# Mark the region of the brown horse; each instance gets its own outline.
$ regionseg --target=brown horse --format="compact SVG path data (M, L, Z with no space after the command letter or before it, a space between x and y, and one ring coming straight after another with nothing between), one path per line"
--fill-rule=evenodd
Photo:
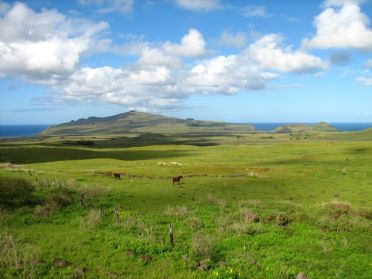
M174 186L175 182L179 182L177 183L180 184L180 180L184 178L181 176L174 176L172 180L173 180L173 184Z
M106 175L106 177L111 177L112 175L112 171L109 171L105 173Z
M115 179L119 179L120 181L121 175L120 173L119 173L113 173Z

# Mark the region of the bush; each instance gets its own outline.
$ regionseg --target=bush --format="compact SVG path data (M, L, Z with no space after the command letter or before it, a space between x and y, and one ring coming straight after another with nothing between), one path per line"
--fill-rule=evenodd
M203 224L201 220L197 217L191 217L189 220L189 225L192 229L197 230L201 229L203 226Z
M100 223L101 219L100 211L95 209L91 209L88 214L88 215L84 217L81 221L80 226L82 229L86 227L94 227L98 225Z
M350 203L346 202L332 201L332 202L328 204L329 212L330 216L336 219L343 215L347 215L349 214L351 210L351 206Z
M34 215L38 217L49 217L51 216L61 208L68 206L75 202L75 192L66 188L57 188L48 193L45 199L41 205L37 205L34 210Z
M250 209L244 208L240 210L241 221L242 221L249 224L251 223L255 223L259 222L259 216L251 211Z
M0 275L2 270L10 269L11 273L5 274L1 274L4 276L1 278L37 278L36 270L38 266L41 263L40 258L39 251L28 243L18 243L12 235L5 232L0 234Z
M211 239L211 236L199 231L194 234L192 238L192 248L196 255L198 256L210 258L212 254L213 248L213 243Z
M19 179L7 177L0 177L0 205L11 206L18 206L30 204L34 202L34 195L33 197L34 188L31 182L23 179Z

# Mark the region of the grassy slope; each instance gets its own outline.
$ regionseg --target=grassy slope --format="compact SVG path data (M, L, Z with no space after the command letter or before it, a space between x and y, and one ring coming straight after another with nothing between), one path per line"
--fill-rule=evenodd
M28 253L41 260L33 265L25 267L25 274L32 273L38 277L52 278L76 274L83 267L87 267L87 277L168 278L238 278L292 278L302 270L312 278L371 278L370 264L372 259L371 221L357 213L361 210L371 210L372 198L372 141L328 141L329 134L314 134L315 141L291 140L288 135L275 135L270 140L267 135L247 135L242 139L227 137L210 139L223 145L204 147L188 145L161 145L130 148L90 148L63 146L46 146L42 144L17 144L0 146L1 160L27 163L13 171L7 167L0 169L0 176L21 177L34 180L37 174L39 181L56 179L69 187L88 195L88 209L81 209L77 202L59 211L52 217L43 218L34 216L34 207L24 207L13 212L1 211L0 226L9 234L14 235L20 258L26 257L25 247L31 247ZM327 205L336 195L340 201L350 201L352 209L338 218L332 218L334 213ZM208 240L212 241L213 247L203 254L197 254L192 242L201 231L207 237L201 241L208 248ZM260 223L248 224L241 221L241 211L245 207L260 216ZM98 209L101 205L106 208L106 215L97 223L90 224L88 217L90 210ZM113 206L118 204L127 220L116 226L113 216ZM170 252L167 237L168 225L171 221L175 234L175 248ZM109 170L126 174L121 181L106 178L102 173ZM288 226L280 226L271 218L282 214L292 220ZM185 179L181 186L173 187L168 176L183 175ZM66 259L70 264L65 267L55 267L55 258ZM14 269L0 265L0 271L10 275ZM140 258L147 253L153 259L147 264ZM35 171L31 178L26 171L31 168ZM183 166L171 166L172 161L180 162ZM208 265L208 272L201 271L203 265ZM40 195L47 189L41 188ZM320 141L321 136L328 139Z
M133 111L109 117L92 117L58 125L49 128L41 133L43 136L58 135L105 135L109 134L140 133L201 133L199 132L208 133L245 132L254 130L254 126L211 121L187 120L162 116L153 114Z

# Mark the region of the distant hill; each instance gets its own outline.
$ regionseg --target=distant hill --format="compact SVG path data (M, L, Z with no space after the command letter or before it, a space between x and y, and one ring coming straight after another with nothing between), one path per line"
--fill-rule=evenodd
M317 124L291 124L278 127L273 131L276 133L294 133L298 132L315 131L333 132L338 130L330 124L326 122L321 122Z
M244 124L235 124L223 122L194 120L190 118L186 119L173 118L154 114L135 111L133 110L128 112L108 117L91 117L53 126L43 131L40 135L46 136L53 135L108 135L134 133L136 134L153 133L173 134L192 133L214 133L219 134L255 131L255 126Z

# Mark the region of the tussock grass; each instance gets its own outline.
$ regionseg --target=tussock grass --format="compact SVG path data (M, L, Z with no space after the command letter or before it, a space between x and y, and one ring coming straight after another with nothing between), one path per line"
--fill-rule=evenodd
M183 206L178 206L178 205L173 207L168 205L164 210L163 212L165 216L172 217L183 218L189 215L189 210L187 207Z
M213 249L214 245L212 236L202 231L199 231L192 235L192 247L193 251L196 255L201 257L204 258L209 258L211 257L213 253Z

